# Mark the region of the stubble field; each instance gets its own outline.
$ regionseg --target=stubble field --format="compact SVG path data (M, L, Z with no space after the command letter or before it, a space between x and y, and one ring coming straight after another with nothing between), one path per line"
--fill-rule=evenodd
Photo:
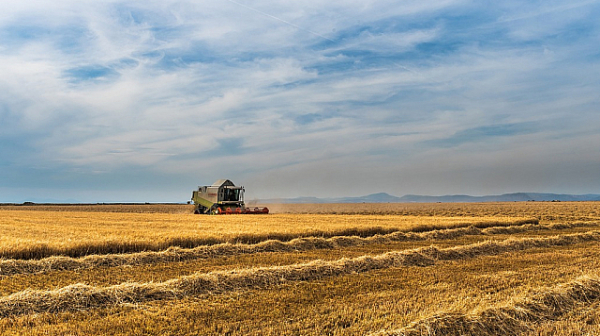
M177 205L1 206L0 214L0 335L418 335L600 335L600 202L527 202L477 204L405 204L269 205L272 215L193 216L191 206Z

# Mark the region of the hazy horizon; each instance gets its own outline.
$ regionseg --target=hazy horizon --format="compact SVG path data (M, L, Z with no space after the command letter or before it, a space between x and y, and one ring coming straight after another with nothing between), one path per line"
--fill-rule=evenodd
M581 195L569 194L520 192L492 195L470 195L462 194L428 195L415 194L397 195L391 194L384 192L355 196L327 197L319 197L307 195L303 196L279 198L245 198L246 204L252 204L257 202L266 203L314 203L334 203L338 202L347 203L385 203L396 202L405 203L437 202L460 203L470 199L468 202L508 202L531 201L560 201L562 197L564 201L600 201L600 194L581 194ZM18 205L30 203L39 204L117 204L121 203L142 204L158 204L162 203L169 204L181 204L190 203L190 200L183 200L166 202L164 201L156 201L152 202L144 201L91 201L83 202L73 199L30 198L26 201L18 202L0 202L3 204L14 204ZM527 200L518 198L520 196L527 196Z

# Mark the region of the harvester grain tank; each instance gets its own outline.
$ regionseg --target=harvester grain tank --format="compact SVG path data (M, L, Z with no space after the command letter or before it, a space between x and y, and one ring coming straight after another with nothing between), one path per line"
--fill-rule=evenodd
M244 200L244 194L245 190L243 186L235 186L233 182L225 179L221 179L208 186L199 186L197 190L193 191L191 199L195 204L194 213L199 214L268 214L269 211L267 207L261 208L256 207L252 208L246 207Z

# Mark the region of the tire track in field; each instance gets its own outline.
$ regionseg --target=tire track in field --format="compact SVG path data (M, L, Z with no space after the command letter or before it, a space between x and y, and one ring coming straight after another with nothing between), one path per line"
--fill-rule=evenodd
M529 224L509 226L497 226L480 229L472 226L464 228L447 229L416 233L412 232L395 232L384 235L379 235L363 238L355 236L351 237L339 236L330 238L312 237L300 238L285 242L273 240L254 244L223 244L204 246L188 249L172 247L164 251L155 252L151 251L127 254L93 255L80 258L57 256L36 260L19 260L12 259L0 260L0 276L8 276L20 274L31 274L47 272L88 269L96 267L114 267L127 265L132 266L154 264L164 262L175 262L268 252L279 252L306 251L320 249L330 249L377 244L383 244L404 241L417 241L451 239L469 235L511 234L535 230L557 230L588 226L597 226L599 223L575 223L571 224L555 224L545 225Z
M600 231L589 232L540 238L509 239L502 241L492 241L440 249L434 246L409 250L390 252L374 256L364 256L350 259L346 258L333 261L316 260L311 262L291 265L253 268L247 269L198 273L158 283L126 283L105 287L98 287L81 284L75 284L55 290L27 290L6 296L0 298L0 318L23 314L80 310L125 303L138 303L150 300L175 299L191 296L208 295L243 289L257 289L290 282L316 280L328 277L359 273L395 267L420 266L430 266L441 260L459 260L543 247L564 246L593 241L600 241Z
M394 330L383 330L369 335L373 336L419 336L423 335L474 336L516 335L533 329L531 324L538 324L557 320L582 304L588 304L600 301L600 278L596 276L582 276L571 282L546 290L540 290L528 297L524 297L512 304L500 306L493 306L474 314L442 313L414 322L405 328Z

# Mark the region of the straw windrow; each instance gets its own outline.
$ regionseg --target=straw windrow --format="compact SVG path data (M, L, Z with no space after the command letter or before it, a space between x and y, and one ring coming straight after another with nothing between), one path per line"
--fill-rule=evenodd
M534 230L548 230L567 229L584 226L597 226L597 223L575 223L571 224L557 224L545 225L529 224L509 226L498 226L482 228L472 227L436 230L425 232L396 232L364 238L355 236L338 236L330 238L314 237L299 238L286 242L274 240L267 241L256 244L232 244L228 243L215 245L201 246L189 249L177 247L172 247L164 251L155 252L151 251L126 254L94 255L78 258L55 256L38 260L0 260L0 276L7 276L19 274L29 274L61 270L70 270L87 269L97 267L113 267L127 265L139 265L221 257L266 252L278 252L301 251L320 249L333 249L343 247L360 246L374 244L384 244L394 242L451 239L467 235L509 234Z
M535 324L558 319L579 305L600 301L600 277L583 276L571 282L545 291L539 291L531 296L523 298L512 304L496 307L490 307L475 314L444 313L435 315L425 319L417 321L402 329L387 331L382 331L372 334L372 336L412 336L429 335L433 336L442 335L448 336L457 335L465 336L474 335L515 335L529 330Z
M28 240L27 243L4 247L0 249L0 259L37 260L54 256L66 256L74 258L78 258L90 255L132 253L152 251L163 251L171 247L190 248L228 243L233 244L256 244L271 240L286 242L300 238L316 237L325 239L340 236L357 236L362 238L388 234L396 232L411 233L424 232L445 229L463 228L473 226L479 228L483 228L495 226L508 226L528 224L538 224L539 220L535 218L527 218L523 219L513 220L449 223L437 223L415 224L414 226L404 227L400 224L396 227L368 226L349 227L332 230L309 229L298 232L252 232L229 234L223 236L199 235L187 235L167 237L163 239L149 238L138 239L125 236L106 240L100 239L87 240L80 243L71 243L64 245L53 242L32 242Z
M28 290L16 293L0 298L0 317L23 314L79 310L123 303L136 303L145 301L178 298L224 292L243 289L261 288L293 281L306 281L347 274L362 273L374 270L405 266L431 266L439 260L457 260L497 254L512 251L520 251L533 248L575 244L592 241L600 241L600 230L590 232L541 238L531 238L513 239L497 242L487 242L442 249L431 247L385 253L380 255L330 261L319 260L307 263L283 266L263 267L240 270L218 271L207 273L198 273L159 283L127 283L106 287L96 287L83 284L76 284L52 291L36 290Z

